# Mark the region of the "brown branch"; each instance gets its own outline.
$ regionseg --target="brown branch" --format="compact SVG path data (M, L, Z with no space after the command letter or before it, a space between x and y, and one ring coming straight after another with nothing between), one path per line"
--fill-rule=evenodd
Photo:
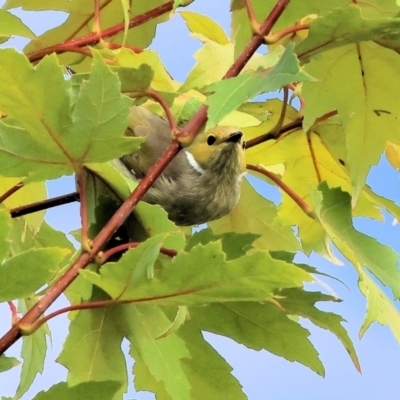
M20 322L11 328L0 340L0 354L4 353L21 335L20 326L28 327L33 325L47 309L75 279L78 275L80 270L84 268L93 260L104 245L130 214L136 205L153 183L161 174L181 148L178 140L173 140L171 144L152 167L144 178L94 239L90 251L81 254L78 258L64 274L28 312L21 318ZM236 76L243 68L247 62L263 42L263 37L268 34L279 17L291 0L278 0L275 6L260 28L260 34L254 36L224 76L224 79ZM205 123L207 118L207 106L203 105L195 115L188 123L180 135L195 135ZM173 7L172 1L154 10L158 10L163 7L167 11ZM150 18L154 18L157 14L152 9L153 14Z
M0 197L0 204L1 204L8 198L13 194L23 187L24 186L23 182L19 182L7 191L2 195Z
M63 43L54 45L28 54L27 56L30 62L35 62L40 60L46 55L53 53L60 54L70 50L71 46L77 48L96 44L101 40L115 35L121 32L125 29L124 23L121 23L102 31L101 36L98 32L94 32L79 38L69 40ZM129 29L140 25L148 21L172 10L174 1L170 1L149 11L135 17L129 21Z
M260 144L266 141L279 138L282 135L287 132L294 130L298 130L302 128L302 118L293 121L282 127L277 134L273 132L268 132L259 136L249 140L250 141L246 141L246 149L247 149Z
M79 193L74 192L69 194L45 200L27 205L12 209L10 212L12 218L15 218L32 213L40 211L61 205L67 204L72 202L79 201L80 197Z
M141 243L139 242L130 242L132 243L127 243L117 246L114 247L104 252L100 258L100 263L104 263L113 255L132 248L136 248ZM174 250L161 247L159 252L170 257L174 257L177 255L177 251Z
M288 195L302 210L305 214L311 218L316 220L317 218L313 210L305 203L303 199L279 178L271 172L261 167L248 164L247 163L246 168L254 171L264 175L270 179Z

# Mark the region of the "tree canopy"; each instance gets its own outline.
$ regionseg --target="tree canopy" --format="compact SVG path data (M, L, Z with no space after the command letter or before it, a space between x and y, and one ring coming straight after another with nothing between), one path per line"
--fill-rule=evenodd
M388 326L400 342L400 317L394 302L400 295L400 278L397 252L354 228L353 219L360 216L382 221L384 211L400 220L400 206L376 193L366 183L368 173L384 153L394 169L399 169L400 153L398 75L399 69L400 7L395 0L377 0L356 4L347 0L320 1L282 0L231 0L231 34L227 34L212 18L190 11L191 0L116 1L7 0L0 13L0 96L0 258L0 301L9 303L13 324L0 340L0 371L5 372L21 362L6 352L18 340L22 340L22 374L16 397L22 397L42 369L47 352L48 320L69 311L69 334L57 361L68 369L68 380L36 395L35 400L74 398L121 399L130 379L124 358L133 357L134 388L156 393L157 399L246 399L228 363L203 338L202 331L229 337L253 350L263 349L324 375L324 367L300 317L334 334L347 351L356 369L361 369L357 354L340 315L318 309L317 302L339 302L335 294L306 290L305 283L328 279L316 267L295 262L294 255L316 253L336 264L335 248L353 265L367 306L360 336L375 322ZM199 231L175 226L161 207L138 202L174 156L202 130L219 125L239 126L246 136L247 175L257 177L260 185L275 185L282 195L279 204L259 194L248 180L244 181L240 202L234 211ZM125 135L131 105L141 105L167 119L171 128L171 145L140 183L127 178L112 161L138 149L143 140ZM191 35L203 44L194 56L197 62L182 83L170 75L158 53L148 48L157 34L157 25L167 24L176 13L183 18ZM79 248L44 220L44 209L80 198L81 229L72 235L81 243ZM18 7L29 11L52 10L68 13L66 21L38 37L9 10ZM67 194L60 199L47 199L46 181L75 173L79 193ZM14 35L30 39L22 54L5 43ZM51 313L46 310L63 293L71 305ZM120 350L124 338L130 342L129 355ZM191 57L176 50L176 58Z

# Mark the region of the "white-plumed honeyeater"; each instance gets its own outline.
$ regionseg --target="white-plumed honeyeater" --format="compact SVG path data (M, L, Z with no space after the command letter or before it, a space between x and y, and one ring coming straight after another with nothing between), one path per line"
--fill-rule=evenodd
M182 150L171 162L160 177L156 180L143 199L148 203L161 205L167 212L170 220L181 226L200 224L220 218L234 209L240 199L241 180L245 170L245 144L243 134L236 128L224 126L219 126L197 135L193 142ZM129 126L126 132L127 136L143 136L147 138L137 152L123 157L123 162L137 179L141 179L166 149L172 140L170 127L166 120L141 106L133 106L130 111Z

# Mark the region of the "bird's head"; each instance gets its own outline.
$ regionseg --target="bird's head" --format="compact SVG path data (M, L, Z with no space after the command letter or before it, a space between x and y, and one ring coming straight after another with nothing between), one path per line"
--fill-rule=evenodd
M229 172L239 175L245 171L246 162L245 161L245 142L243 133L236 128L225 126L218 126L197 135L193 142L184 150L186 154L187 159L194 169L201 173L212 170L211 171L222 174Z

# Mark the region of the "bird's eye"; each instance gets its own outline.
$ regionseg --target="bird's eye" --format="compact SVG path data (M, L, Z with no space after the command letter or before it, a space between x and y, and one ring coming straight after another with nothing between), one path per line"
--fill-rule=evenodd
M209 135L207 138L207 143L210 147L211 146L216 142L216 137L213 135Z
M243 149L247 148L246 147L246 143L247 142L243 141L242 146Z

